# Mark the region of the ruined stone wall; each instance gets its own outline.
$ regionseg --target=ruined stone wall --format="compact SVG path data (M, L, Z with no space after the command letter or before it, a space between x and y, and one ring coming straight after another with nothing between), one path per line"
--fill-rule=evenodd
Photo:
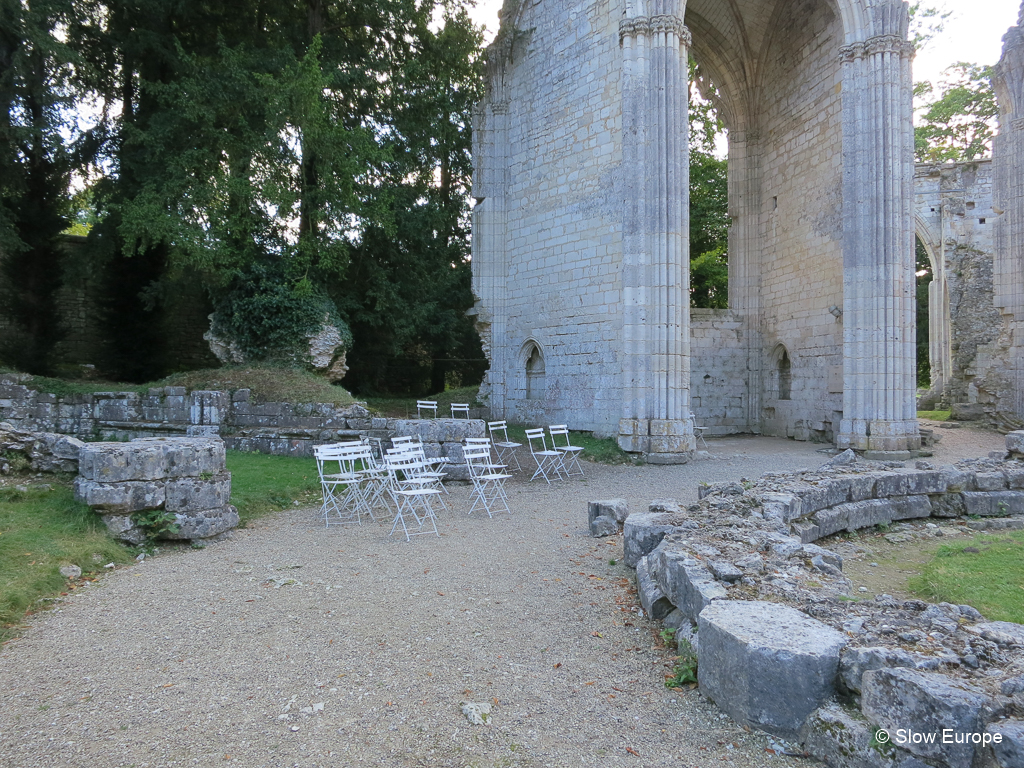
M749 431L746 415L746 405L748 397L746 367L747 355L742 318L729 310L691 309L691 404L698 424L705 427L707 435L732 434Z
M827 4L788 3L779 22L778 42L766 64L764 101L761 116L762 147L761 232L761 350L761 397L760 429L763 433L807 439L811 431L831 438L832 424L842 410L841 380L831 373L842 364L842 325L828 308L843 305L843 282L841 193L842 157L826 149L843 144L837 52L842 36L840 23ZM784 346L790 363L790 398L781 400L777 381L781 354L780 345Z
M525 423L568 422L575 428L609 434L620 416L616 395L621 369L618 358L621 292L618 265L621 207L614 194L619 156L619 115L612 105L617 103L618 71L617 20L606 2L592 1L577 5L558 3L529 4L519 21L511 59L504 63L502 109L508 109L507 133L497 144L485 134L495 126L488 124L478 142L478 177L474 196L488 196L479 176L480 167L507 163L507 233L508 262L491 285L483 285L477 270L474 289L489 307L500 293L505 307L504 329L489 344L508 349L508 355L493 360L486 380L493 402L504 402L504 417ZM526 365L534 342L544 361L543 388L527 393ZM473 261L492 261L496 256L484 249Z

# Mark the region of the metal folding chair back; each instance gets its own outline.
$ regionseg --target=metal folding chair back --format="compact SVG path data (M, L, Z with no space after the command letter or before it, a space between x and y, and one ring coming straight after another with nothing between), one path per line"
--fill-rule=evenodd
M460 418L469 419L469 403L451 403L451 413L453 419Z
M511 472L513 463L517 472L522 470L515 452L522 444L509 440L507 433L507 421L496 421L488 423L488 428L499 462L505 463Z
M688 417L695 436L695 445L699 442L704 444L705 449L708 446L704 437L704 433L708 427L704 426L700 426L696 424L695 414L690 413Z
M386 466L390 480L390 488L397 510L391 530L388 535L393 535L400 525L408 542L412 536L433 533L439 537L436 525L436 517L431 504L432 499L440 496L440 490L426 486L409 477L414 474L413 465L420 463L418 458L411 454L389 453L385 458ZM416 530L411 530L414 523Z
M569 431L567 425L550 425L549 430L553 449L559 451L562 457L562 465L567 477L577 473L583 477L584 472L579 460L584 448L572 445L569 439ZM564 443L559 443L559 437ZM575 466L576 472L572 472Z
M424 418L423 414L425 413L429 414L430 418L436 418L437 412L437 402L428 400L417 400L417 417L421 419Z
M547 448L547 442L543 428L526 429L526 436L530 446L531 454L536 464L537 469L531 478L531 483L536 477L541 476L550 484L549 472L553 472L556 479L561 479L563 469L560 451Z
M469 511L470 515L478 506L482 506L492 518L495 505L500 503L510 515L504 483L512 476L502 472L492 461L489 446L480 444L467 444L464 449L464 454L468 466L473 487L473 503Z
M356 453L351 444L334 444L313 447L322 489L323 499L320 512L325 522L325 527L329 527L333 515L338 523L356 522L361 524L361 514L368 513L373 519L372 512L366 503L363 484L363 477L359 474L354 457Z

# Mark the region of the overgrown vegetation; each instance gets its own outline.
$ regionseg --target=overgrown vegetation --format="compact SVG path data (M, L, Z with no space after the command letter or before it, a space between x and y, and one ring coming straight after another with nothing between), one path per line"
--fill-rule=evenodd
M981 534L966 542L959 542L940 547L936 555L922 570L921 574L909 581L909 589L923 598L935 602L947 602L972 605L992 620L1024 623L1024 532L1013 532L1003 535Z
M697 654L691 643L685 639L680 639L678 645L679 655L670 676L666 677L665 686L671 688L679 688L689 685L696 685L698 681L697 675L698 663Z
M53 484L50 491L33 485L23 491L11 486L0 488L0 639L7 639L15 633L26 612L38 607L42 600L73 588L59 572L60 567L70 564L79 565L85 577L102 570L105 564L129 562L135 553L111 540L99 517L88 507L74 501L72 490L66 485Z

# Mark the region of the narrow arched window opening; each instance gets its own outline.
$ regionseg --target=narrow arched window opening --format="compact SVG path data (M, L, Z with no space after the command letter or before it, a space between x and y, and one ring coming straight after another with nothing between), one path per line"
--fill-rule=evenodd
M778 361L778 399L783 400L791 400L791 363L787 352L784 348Z
M532 346L526 364L526 395L527 399L543 399L546 389L546 379L544 359L537 346Z

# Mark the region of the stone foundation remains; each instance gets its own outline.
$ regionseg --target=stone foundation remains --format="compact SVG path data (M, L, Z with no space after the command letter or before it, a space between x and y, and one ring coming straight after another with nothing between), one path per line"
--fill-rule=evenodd
M625 563L636 568L639 597L645 613L677 629L677 637L696 646L700 689L740 723L802 742L810 754L841 768L904 768L927 765L937 768L967 768L979 765L1019 768L1024 746L1024 625L987 620L973 607L895 599L883 594L865 602L851 599L840 553L813 543L833 533L925 517L940 534L944 526L982 523L957 518L968 514L991 528L1024 528L1024 431L1008 434L1006 458L967 460L941 468L919 461L913 470L897 462L861 462L848 450L816 470L766 474L756 483L745 481L701 487L699 502L683 509L673 501L652 501L648 512L626 515L622 526ZM590 503L589 515L593 536L617 532L625 503L614 500ZM929 741L913 741L907 733L934 734Z
M127 543L138 545L146 541L147 533L139 524L137 515L152 511L164 511L173 515L177 531L165 533L160 537L175 540L201 540L221 536L238 525L239 517L236 508L230 504L231 477L225 468L225 444L218 438L140 438L127 443L90 443L80 447L79 474L74 483L75 497L99 513L111 534Z

